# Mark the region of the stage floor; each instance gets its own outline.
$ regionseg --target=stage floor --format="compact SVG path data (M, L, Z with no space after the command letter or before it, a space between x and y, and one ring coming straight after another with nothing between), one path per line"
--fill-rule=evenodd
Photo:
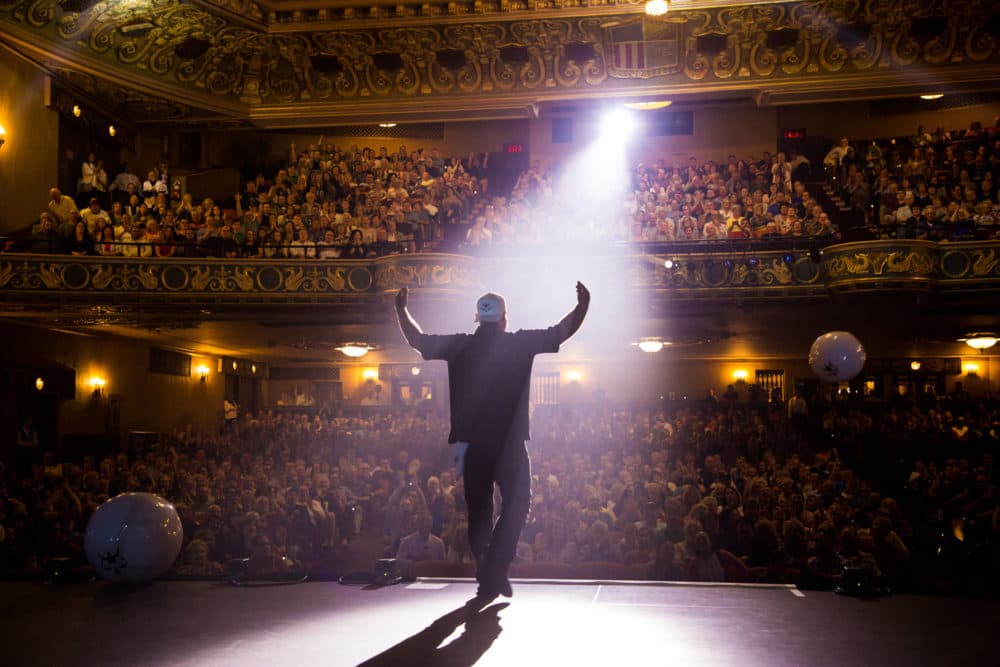
M500 598L467 619L465 604L475 593L473 581L422 579L415 583L379 588L345 586L328 582L249 588L209 582L162 581L131 590L97 582L46 584L27 582L0 582L2 664L23 667L36 665L221 666L457 665L544 666L709 665L996 665L995 634L1000 624L1000 601L897 595L867 600L784 587L623 582L562 582L514 581L514 599Z

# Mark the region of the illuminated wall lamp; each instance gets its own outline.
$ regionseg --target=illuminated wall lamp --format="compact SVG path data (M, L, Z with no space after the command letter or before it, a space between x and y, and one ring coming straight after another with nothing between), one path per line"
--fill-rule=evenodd
M748 378L749 374L746 369L737 369L733 371L733 378L737 384L744 384Z
M89 379L89 384L92 390L92 396L97 399L101 396L106 385L106 380L98 376L94 376Z
M201 383L206 383L210 371L208 367L204 365L199 365L196 370L199 377Z
M377 368L366 368L362 370L362 375L363 379L367 382L373 382L379 380L379 373Z
M0 126L0 147L1 149L5 142L6 132L5 128L1 125Z
M912 360L910 364L910 367L912 371L919 371L922 365L920 361L916 360Z
M979 364L974 362L967 362L962 364L962 368L963 372L970 377L977 377L980 370Z
M45 383L43 378L42 377L38 377L35 381L35 386L37 391L41 391L44 389Z
M582 382L582 373L578 370L571 370L566 372L566 376L567 382L573 384Z
M420 375L421 371L420 367L416 366L412 366L410 370L411 375L415 377Z

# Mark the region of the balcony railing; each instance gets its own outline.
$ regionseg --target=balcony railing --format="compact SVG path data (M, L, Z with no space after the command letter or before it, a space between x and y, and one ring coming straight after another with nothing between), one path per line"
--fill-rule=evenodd
M861 290L969 290L1000 289L1000 240L940 244L912 240L860 242L801 248L657 246L644 253L638 247L556 248L548 254L512 252L481 257L440 253L401 254L369 259L283 259L114 257L8 253L0 255L0 300L11 302L58 300L112 301L116 303L247 300L259 303L304 303L354 301L375 297L406 285L456 293L476 290L497 272L531 277L557 266L586 266L589 272L603 271L624 288L670 293L671 298L696 298L704 295L779 298Z

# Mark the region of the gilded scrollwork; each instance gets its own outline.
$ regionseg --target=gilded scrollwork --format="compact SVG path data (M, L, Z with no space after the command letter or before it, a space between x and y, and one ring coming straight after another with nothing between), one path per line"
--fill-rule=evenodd
M66 12L56 0L9 0L0 4L0 23L48 39L67 49L77 49L124 70L139 91L144 77L251 106L260 104L291 105L301 101L386 99L535 91L596 89L609 85L640 85L645 78L664 85L735 81L793 80L816 74L859 74L874 70L896 70L904 80L906 68L918 66L942 71L956 64L987 64L999 60L997 37L986 0L816 0L673 10L661 19L641 19L646 27L636 37L620 32L639 21L632 12L637 0L564 4L533 2L428 2L387 5L297 5L295 10L265 12L251 0L145 0L140 8L133 3L98 3L83 12ZM446 49L462 52L462 61L442 66L437 54ZM930 36L916 24L941 16L940 29ZM333 57L336 67L316 69L311 62L315 56ZM519 47L519 58L505 60L505 47ZM378 60L377 54L391 54L399 59ZM566 12L555 19L550 11L558 7ZM531 17L537 11L549 11L542 19Z
M254 296L276 301L355 294L378 294L408 285L462 293L480 283L479 275L492 270L489 261L455 255L389 256L366 263L342 260L305 260L293 263L229 260L203 260L145 259L139 265L125 258L76 257L54 260L50 257L25 255L15 260L6 255L0 266L0 293L61 292L64 296L91 300L103 294L115 300L190 292ZM935 283L995 288L1000 280L1000 241L936 244L924 241L898 242L875 241L828 246L823 252L822 271L804 254L790 259L787 251L693 252L666 255L636 254L623 265L621 280L636 290L669 289L681 295L722 290L754 291L757 295L784 298L792 289L810 293L889 280L895 285L909 283L922 290Z

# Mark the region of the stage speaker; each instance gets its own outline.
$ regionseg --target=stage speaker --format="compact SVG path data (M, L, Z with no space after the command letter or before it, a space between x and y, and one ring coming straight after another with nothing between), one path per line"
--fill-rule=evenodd
M376 561L374 569L375 578L374 583L380 585L392 585L400 583L403 579L401 566L398 560L394 558L384 558Z

